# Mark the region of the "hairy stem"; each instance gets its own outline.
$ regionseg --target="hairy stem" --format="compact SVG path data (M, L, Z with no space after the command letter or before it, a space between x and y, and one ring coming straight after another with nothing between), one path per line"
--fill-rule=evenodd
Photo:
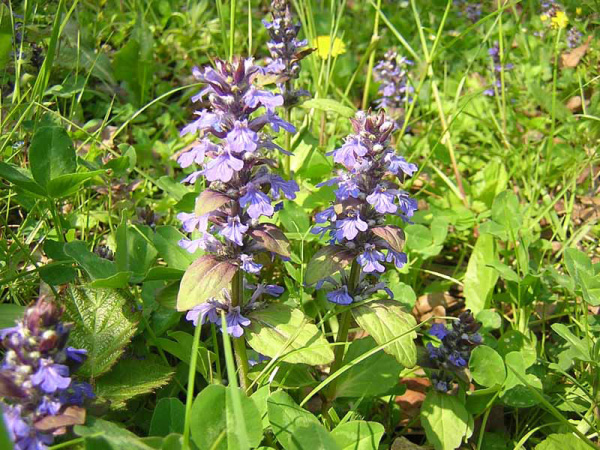
M233 345L236 363L239 373L239 378L240 386L245 392L250 385L248 377L249 367L245 341L243 336L239 338L233 338ZM232 306L243 306L243 274L241 270L238 270L232 281Z

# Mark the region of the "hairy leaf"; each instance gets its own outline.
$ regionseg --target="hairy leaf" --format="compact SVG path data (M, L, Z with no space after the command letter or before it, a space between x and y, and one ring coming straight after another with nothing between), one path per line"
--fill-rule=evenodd
M74 326L70 334L70 345L76 348L85 348L88 352L88 358L78 372L84 376L96 378L108 371L115 363L121 355L136 331L139 314L134 312L134 303L120 291L109 289L99 289L79 286L69 288L65 301L65 321L73 322Z
M412 315L403 311L399 304L393 301L383 300L362 305L352 309L353 316L360 326L372 336L379 345L383 344L402 334L406 333L404 337L382 349L387 353L395 357L398 362L408 368L412 367L416 364L417 354L416 346L414 342L417 336L415 331L408 331L416 326L416 321Z
M301 350L288 355L280 360L290 363L303 363L313 365L327 364L333 361L333 352L329 346L327 341L315 325L311 324L301 311L282 304L271 304L265 308L254 311L247 315L252 324L247 328L246 337L248 344L256 351L271 358L288 354L294 350Z
M353 254L345 247L334 245L330 245L317 251L309 262L306 270L305 281L306 285L311 285L328 276L332 275L346 267L353 260Z
M181 281L179 293L177 299L177 311L186 311L201 303L205 302L211 298L219 295L222 289L228 287L236 272L238 267L226 261L219 261L214 256L208 255L204 255L197 259L186 271Z

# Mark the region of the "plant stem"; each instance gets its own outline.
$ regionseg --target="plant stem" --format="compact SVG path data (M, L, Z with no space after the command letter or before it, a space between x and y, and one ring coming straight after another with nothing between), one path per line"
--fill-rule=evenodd
M188 376L187 391L185 413L185 419L183 437L183 449L187 450L191 449L189 440L191 421L191 411L194 398L194 386L196 374L196 368L200 334L201 326L199 323L195 328Z
M239 338L233 338L233 345L236 362L239 373L240 386L245 392L250 385L248 377L249 367L245 341L243 336ZM242 271L238 270L235 275L232 281L232 306L243 306L243 275Z
M369 57L368 64L367 72L367 76L363 93L362 104L362 109L365 111L368 105L369 92L374 64L375 56L374 50ZM381 0L377 0L377 9L375 13L373 32L371 38L371 43L376 43L379 39L379 21L381 4Z
M351 310L347 309L340 318L338 331L335 342L338 343L347 342L348 334L352 316ZM355 259L352 264L348 284L349 295L353 295L357 287L360 275L360 267ZM329 385L325 394L327 401L323 404L322 413L329 418L328 411L336 395L337 379L334 379ZM334 361L330 369L330 376L342 367L346 345L337 345L334 350Z
M291 173L291 155L284 155L284 172L287 177L290 177ZM291 151L291 133L287 132L285 134L285 145L284 149L287 151ZM291 123L291 107L287 106L285 109L284 116L284 120L289 123Z

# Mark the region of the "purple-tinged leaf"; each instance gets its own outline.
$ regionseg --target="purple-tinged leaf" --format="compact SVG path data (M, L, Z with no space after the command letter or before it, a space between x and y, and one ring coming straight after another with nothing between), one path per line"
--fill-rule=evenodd
M185 311L218 295L224 287L228 287L238 268L238 267L227 261L221 261L210 255L204 255L191 264L184 274L181 282L177 300L177 311Z
M264 223L265 224L260 224L256 227L248 232L251 237L259 243L267 250L287 258L291 257L289 242L282 231L276 226L272 224Z
M227 203L231 201L231 198L223 193L208 189L203 191L196 200L195 211L196 216L200 216L213 211L219 208Z
M311 285L326 277L330 276L346 267L352 261L355 256L353 252L344 247L336 245L331 245L318 250L308 264L305 277L305 284Z
M370 230L377 236L385 240L392 249L397 252L401 252L403 248L405 240L405 233L401 228L389 225L384 226L375 227Z
M69 406L60 414L54 416L48 415L35 422L35 428L40 431L49 431L73 425L81 425L85 424L86 412L84 408L76 406Z

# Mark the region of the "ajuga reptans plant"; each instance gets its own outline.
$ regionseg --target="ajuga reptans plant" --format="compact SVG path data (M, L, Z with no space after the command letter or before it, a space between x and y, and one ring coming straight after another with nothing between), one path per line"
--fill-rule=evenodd
M504 64L501 60L500 50L498 42L496 42L493 47L488 50L488 54L492 60L492 68L494 76L494 79L491 86L483 92L488 96L496 96L497 93L501 92L502 86L502 72L504 72L512 70L514 66L512 63ZM506 80L504 88L506 89Z
M55 436L66 432L66 426L83 423L85 417L84 402L95 397L90 384L73 380L72 373L86 360L87 352L83 349L78 349L68 346L69 333L72 326L61 322L62 310L52 302L42 299L26 310L23 319L14 326L0 331L0 338L6 351L0 370L0 394L4 399L0 404L7 430L17 450L43 449L52 443ZM60 422L60 426L51 426Z
M403 119L404 111L409 102L413 100L412 95L414 91L413 87L409 84L408 69L414 63L404 57L399 56L398 53L392 50L388 50L385 54L383 59L378 62L373 71L375 81L380 83L378 91L380 97L375 102L378 109L385 109L389 116L392 117L397 128L401 128L403 124Z

